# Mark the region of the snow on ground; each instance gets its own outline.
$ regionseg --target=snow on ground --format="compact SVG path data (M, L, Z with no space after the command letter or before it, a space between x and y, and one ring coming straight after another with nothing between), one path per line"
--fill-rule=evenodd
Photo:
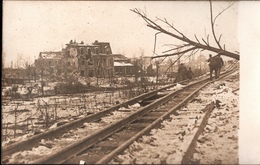
M72 120L81 116L92 114L104 109L125 101L130 98L136 95L129 95L128 91L117 91L115 92L95 92L83 94L63 95L44 97L35 98L31 101L13 101L9 100L2 105L2 122L5 127L4 133L5 137L3 143L2 141L2 146L8 145L20 140L19 136L26 134L32 134L36 132L39 133L51 128L45 128L46 117L44 116L48 113L50 122L49 127L54 128L58 127L58 122L62 122L61 120L67 119ZM27 109L31 112L21 113L17 113L17 119L16 124L24 126L28 128L16 129L16 133L20 133L14 137L14 129L11 129L10 126L14 127L15 119L15 115L10 113L10 111L15 110L23 110ZM131 109L140 107L140 104L136 104L120 111L131 111ZM54 84L48 84L51 86ZM22 89L22 86L18 87ZM20 103L19 105L14 103Z
M46 155L46 153L51 153L51 149L47 147L43 146L39 146L32 148L32 150L25 151L21 152L18 152L12 155L12 156L9 160L10 163L13 164L27 164L31 161L38 159ZM31 156L27 159L29 160L24 160L23 158L28 155L29 155Z
M123 118L131 113L131 112L114 111L113 114L110 115L102 118L101 121L101 122L106 123L112 123L117 121Z
M18 164L23 163L27 164L40 158L43 156L47 156L58 151L71 144L71 143L83 138L92 133L106 126L106 124L104 123L84 123L83 126L74 130L70 130L70 131L62 135L62 137L56 138L53 140L48 140L42 139L39 145L29 150L22 151L11 155L10 160L9 158L8 164Z
M174 91L182 89L182 88L186 86L178 83L173 87L166 90Z
M239 88L238 73L234 73L232 78L228 78L225 80L217 81L201 91L195 102L189 104L184 108L180 110L180 112L194 109L199 109L203 107L211 101L219 101L219 108L214 110L209 120L208 125L203 133L199 138L199 141L196 148L197 153L194 153L194 160L203 163L238 163L238 137L237 137L239 113L238 105L239 97L237 88ZM189 120L170 120L164 121L161 129L153 129L150 134L150 136L144 136L139 140L133 143L123 154L118 156L119 159L123 160L122 164L137 163L157 164L162 163L166 164L179 163L184 151L186 145L184 142L189 142L193 132L192 125L196 119L191 117ZM76 132L65 134L62 139L56 139L53 141L42 141L41 145L30 150L16 153L11 156L10 163L26 163L36 159L47 153L50 154L59 148L52 147L54 143L59 144L69 144L73 141L87 135L92 131L95 131L109 123L128 114L125 110L132 111L126 108L116 112L113 115L109 116L100 123L85 123L83 127L76 130ZM184 139L178 134L184 132L174 132L176 126L183 124L186 125L186 134ZM47 102L53 98L42 98ZM21 157L27 155L28 159L21 159ZM202 118L200 116L196 116L198 121ZM182 84L179 84L178 88L182 88ZM4 111L8 111L8 107L6 106ZM27 137L27 135L20 138L20 140ZM108 98L103 95L101 98ZM232 157L230 160L230 154L231 153ZM61 147L62 145L57 145Z
M225 84L215 91L214 95L214 99L221 101L219 108L214 109L208 121L208 124L204 131L199 138L197 142L197 146L195 149L196 151L193 156L194 157L194 161L198 162L198 161L202 164L212 164L210 163L219 164L239 164L238 157L238 140L239 118L239 98L238 91L234 91L239 88L238 79L228 79L225 81L220 81L219 84Z
M188 143L192 140L193 135L196 131L199 125L196 123L200 123L202 120L202 113L199 112L205 107L200 103L195 102L177 111L178 115L170 115L171 120L166 120L162 123L162 127L158 129L152 129L149 136L146 135L134 142L123 154L118 156L117 160L113 160L109 163L116 164L169 164L180 164L183 155ZM185 119L181 115L182 113L188 114ZM120 160L120 162L117 161Z
M71 143L84 138L90 134L99 130L107 126L108 123L112 123L117 121L128 115L129 115L130 111L127 112L123 111L114 111L113 113L108 116L104 117L98 122L87 122L83 124L84 125L74 130L70 130L70 131L62 135L62 137L56 138L53 140L46 140L42 139L39 146L35 147L31 150L22 151L11 155L11 158L10 158L8 163L14 164L23 163L28 163L34 160L39 159L42 155L43 157L43 152L45 152L44 156L50 155L50 154L62 149L63 148L71 144ZM57 127L57 123L54 124L54 125L49 128L51 129L55 128ZM139 108L133 108L131 110L136 110ZM24 140L27 136L23 138Z
M193 109L191 108L199 109L212 101L215 101L217 107L213 111L206 127L203 133L199 138L194 156L194 161L206 164L216 164L227 163L238 164L238 145L239 113L238 105L239 99L238 91L239 85L239 74L237 71L232 77L225 80L217 81L209 85L200 92L199 96L195 98L195 102L189 103L186 108L186 110ZM194 117L187 120L180 120L176 122L176 118L172 114L171 119L163 122L161 128L151 130L150 135L144 136L136 141L128 148L109 163L116 164L181 164L181 159L194 133L192 127L190 127L194 121ZM181 125L184 131L185 130L185 136L180 136L183 132L176 133L176 128ZM196 116L199 120L197 121L199 124L200 116ZM186 127L182 126L186 123ZM185 111L185 108L180 110Z
M115 105L117 101L121 103L127 99L127 97L123 97L123 93L120 96L118 92L110 93L104 93L98 92L94 93L90 93L78 95L62 96L56 96L36 98L32 101L11 101L4 105L2 105L2 124L9 127L15 123L15 114L9 112L16 109L21 110L28 109L30 112L21 113L17 113L17 124L21 125L22 124L28 124L29 130L17 130L15 132L24 134L28 131L31 136L32 132L38 131L42 132L41 129L47 129L44 124L36 124L36 123L45 121L44 115L46 112L46 108L51 120L55 120L56 123L53 125L49 125L55 127L59 121L65 118L72 119L81 115L85 115L92 114L111 106ZM13 138L14 129L10 129L8 130L2 130L4 134L9 135L1 145L4 146L15 142L21 140L20 137ZM35 118L31 121L27 123L26 118ZM57 113L55 116L55 108ZM45 104L47 106L45 109Z

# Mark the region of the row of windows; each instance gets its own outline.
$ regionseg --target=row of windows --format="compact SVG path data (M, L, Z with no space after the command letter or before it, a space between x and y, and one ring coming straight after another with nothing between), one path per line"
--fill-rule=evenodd
M101 64L99 59L98 58L95 62L96 66L113 66L113 59L102 59L102 63ZM44 63L42 63L46 65L58 64L58 61L56 60L54 61L44 61ZM88 60L87 63L89 65L93 65L93 61L92 60ZM67 63L67 65L76 65L76 64L75 62L71 63L69 60ZM83 65L87 64L85 62L85 60L81 60L81 64ZM41 65L41 61L39 64Z
M92 70L88 70L87 75L87 77L94 77L94 71ZM86 71L82 70L81 69L80 76L85 76L85 72Z
M84 59L82 60L81 61L81 65L86 65L84 64L93 65L93 61L92 60L88 60L87 63L86 63Z
M84 50L82 47L80 50L79 48L79 53L80 55L84 55ZM99 48L95 48L95 51L93 51L97 54L99 54L100 52L100 49ZM101 54L103 52L107 53L105 54L110 54L110 50L108 49L104 50L106 51L101 51ZM91 55L92 52L91 49L87 49L87 54L90 55Z
M113 66L113 59L111 58L109 59L102 59L102 63L100 63L101 60L100 59L96 59L95 62L95 66ZM88 60L86 61L85 59L81 59L80 62L81 65L86 65L84 64L93 65L93 60Z
M96 60L95 64L98 66L113 66L114 64L114 62L112 58L108 58L106 59L102 59L102 63L101 64L99 59Z
M58 64L58 60L46 60L44 61L39 61L38 64L41 65L51 65Z
M97 70L96 71L96 75L104 77L104 76L108 76L111 75L109 76L113 75L112 70L108 70L104 69L103 70L99 69ZM80 76L94 77L94 70L90 70L84 71L86 70L81 70L80 72Z
M96 61L96 65L99 66L105 66L105 65L109 66L109 63L112 67L113 65L113 59L103 59L101 64L100 65L100 61L98 58ZM58 64L58 61L56 60L54 61L45 61L42 63L43 62L39 62L39 65L43 64L47 65ZM67 65L76 65L76 62L72 62L72 64L69 60L67 63ZM88 60L87 63L89 65L93 65L93 61L92 60ZM84 65L85 65L85 60L81 60L81 64Z
M87 56L91 56L92 54L92 52L96 53L94 54L99 54L100 52L99 48L95 48L95 50L93 51L91 49L87 49L87 53L86 54ZM79 48L79 53L80 55L84 55L85 53L84 54L84 50L82 47L80 50ZM110 50L108 48L105 52L106 54L110 54ZM68 51L70 50L66 51L66 55L69 56L70 56L70 51Z

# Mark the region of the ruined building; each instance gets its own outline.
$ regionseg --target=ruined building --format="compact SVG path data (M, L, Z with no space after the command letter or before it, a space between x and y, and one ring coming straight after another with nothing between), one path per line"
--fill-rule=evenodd
M112 52L110 45L110 43L106 42L100 42L96 41L92 44L90 45L82 43L84 42L79 43L71 41L70 43L66 44L66 48L62 49L63 63L65 63L67 67L71 67L78 71L80 74L80 76L87 77L110 77L114 75L114 72L113 57L111 56Z
M60 75L65 72L66 73L76 73L83 77L109 78L116 76L114 75L123 76L128 76L133 75L133 66L128 58L120 54L113 54L111 47L109 42L102 42L96 41L91 44L84 44L83 41L79 43L75 41L71 40L60 52L40 52L39 57L35 62L35 66L38 74L43 76L39 77L45 77L49 75Z
M62 60L62 56L61 51L54 52L52 51L47 51L45 52L40 52L39 55L38 59L35 60L35 67L36 75L38 76L37 79L40 78L42 79L45 78L52 76L55 76L55 72L56 74L60 68L61 69Z

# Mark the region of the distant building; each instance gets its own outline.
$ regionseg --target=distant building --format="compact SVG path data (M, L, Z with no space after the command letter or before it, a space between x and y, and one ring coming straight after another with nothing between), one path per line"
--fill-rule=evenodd
M93 76L100 78L112 78L114 75L114 64L113 57L109 55L105 54L97 54L93 55L93 61L94 65L93 66L94 72ZM90 77L93 75L88 75L88 77Z
M110 77L114 75L114 72L113 57L111 56L112 52L110 45L110 43L106 42L98 42L97 40L92 44L90 45L82 43L84 42L78 43L75 41L71 40L70 43L66 44L66 47L62 50L63 62L67 66L73 68L79 72L80 76L87 77Z
M118 76L130 76L134 75L134 65L130 62L131 60L123 55L119 54L113 54L110 56L113 56L114 61L114 65L115 75Z
M94 53L99 54L113 54L112 51L111 46L110 48L110 43L108 42L100 42L96 40L93 44L93 46L96 46L96 52Z
M2 82L8 84L24 84L24 83L27 78L27 73L26 69L20 68L12 69L14 68L3 68L2 71Z
M39 55L38 59L35 60L35 67L36 75L40 76L41 78L46 77L44 78L51 76L55 76L54 74L58 68L60 68L62 62L62 58L61 51L53 52L55 51L47 51L45 52L40 52Z
M129 63L119 62L114 61L115 75L120 76L130 76L134 75L135 72L133 64Z
M62 59L61 52L55 52L49 51L51 52L40 52L39 55L38 59L35 60L35 63L36 71L40 70L41 68L50 69L57 66L61 61Z
M41 77L49 77L55 74L59 76L63 73L78 73L80 76L85 77L110 78L116 75L123 76L130 76L134 74L134 66L130 63L130 59L120 54L113 54L111 47L109 42L100 42L96 40L91 44L86 44L82 41L78 42L72 40L59 52L39 52L39 58L35 60L35 66L37 74Z
M111 54L111 56L113 56L114 61L117 62L130 63L131 60L123 55L121 54Z

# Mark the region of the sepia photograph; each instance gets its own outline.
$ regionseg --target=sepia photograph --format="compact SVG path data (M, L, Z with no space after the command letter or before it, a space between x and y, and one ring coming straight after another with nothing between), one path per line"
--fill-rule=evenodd
M18 1L2 1L3 10L2 37L2 79L1 114L2 118L1 137L1 164L7 164L260 164L260 87L259 69L260 53L260 2L255 1L109 1Z

